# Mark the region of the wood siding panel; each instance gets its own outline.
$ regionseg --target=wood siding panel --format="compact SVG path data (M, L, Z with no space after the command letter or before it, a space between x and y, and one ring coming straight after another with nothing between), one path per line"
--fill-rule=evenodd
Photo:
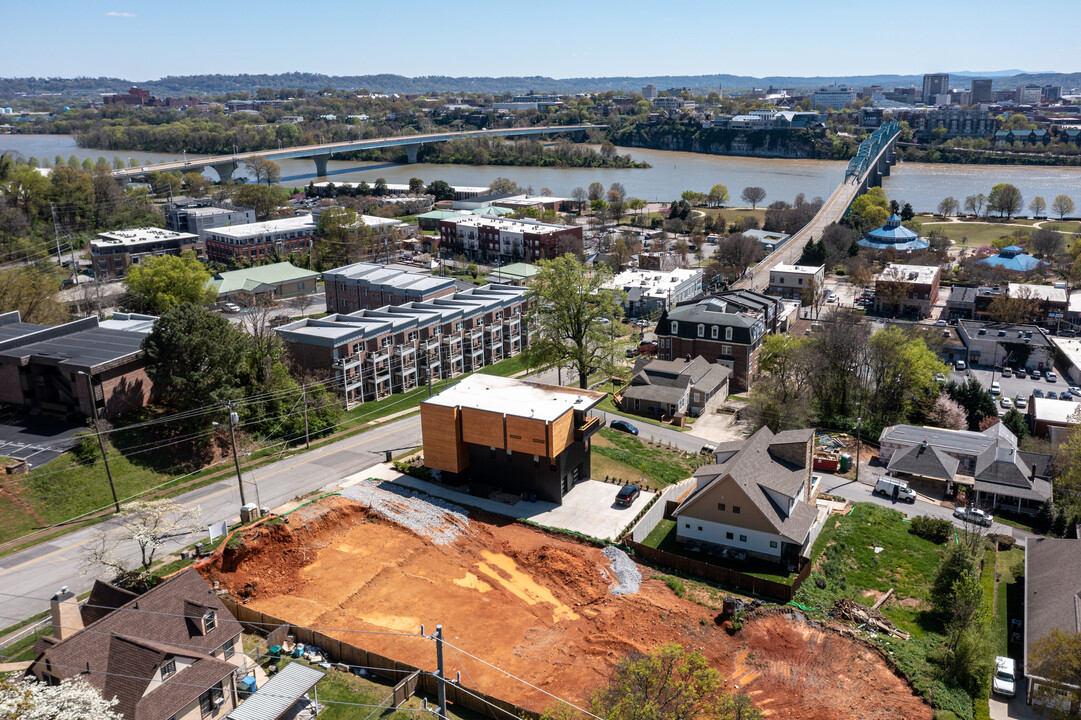
M501 449L505 448L504 421L504 414L471 408L461 408L462 430L462 438L467 443L497 448Z
M574 414L573 410L568 410L565 414L551 423L549 427L549 437L550 457L556 457L565 450L574 440Z
M730 478L726 478L711 489L680 514L680 518L691 519L698 518L716 523L736 526L764 533L774 533L778 532L750 499L739 485ZM718 510L718 504L725 504L725 511ZM734 513L732 508L737 506L741 509L739 513Z
M543 420L510 416L506 417L506 448L522 453L544 457L552 457L549 453L548 425Z
M425 467L456 473L462 472L468 464L468 456L461 435L459 408L425 404L421 404L421 419Z

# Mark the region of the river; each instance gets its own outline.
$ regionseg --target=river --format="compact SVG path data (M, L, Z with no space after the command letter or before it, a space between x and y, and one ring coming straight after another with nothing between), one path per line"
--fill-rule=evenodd
M404 183L416 176L427 182L440 179L455 185L486 186L496 177L508 177L524 187L532 186L537 193L547 186L556 196L569 196L573 188L597 181L608 187L613 182L622 182L630 195L652 201L667 201L678 197L686 188L706 192L717 182L727 185L735 205L743 187L760 186L767 191L766 203L779 199L790 201L801 191L809 199L828 196L843 177L846 162L822 160L794 160L720 156L622 147L620 151L652 165L650 169L593 169L414 164L332 161L328 165L328 180L336 182L373 182L379 176L392 183ZM1008 182L1018 186L1026 202L1037 194L1049 201L1062 192L1081 202L1081 167L987 166L904 163L895 166L883 186L889 198L911 203L917 211L933 211L944 197L951 195L962 202L967 195L988 193L995 183ZM55 156L86 158L134 158L142 165L182 159L181 155L126 151L117 152L78 148L73 138L65 135L0 135L0 153L13 151L53 163ZM297 159L280 161L284 185L303 186L315 178L313 161Z

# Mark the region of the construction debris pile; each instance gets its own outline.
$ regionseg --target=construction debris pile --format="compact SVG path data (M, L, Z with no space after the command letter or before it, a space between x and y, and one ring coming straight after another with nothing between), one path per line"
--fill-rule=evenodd
M909 640L909 634L898 630L875 608L868 607L846 598L840 598L836 600L830 616L835 619L852 622L864 630L886 634L905 640Z

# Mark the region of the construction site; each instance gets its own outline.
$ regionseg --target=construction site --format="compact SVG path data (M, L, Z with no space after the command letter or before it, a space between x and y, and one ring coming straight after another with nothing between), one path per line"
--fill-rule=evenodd
M320 629L327 636L426 670L435 670L434 644L420 635L422 623L431 632L440 623L448 645L447 677L530 710L542 712L555 704L554 695L580 704L606 682L616 661L629 654L647 652L672 641L703 653L725 679L726 691L746 693L766 717L808 720L883 719L931 720L932 710L871 646L824 625L807 622L794 608L750 615L732 635L718 623L717 610L676 595L659 572L636 563L615 547L604 548L505 519L478 513L383 483L364 481L298 509L287 517L249 529L201 572L246 606L292 624Z

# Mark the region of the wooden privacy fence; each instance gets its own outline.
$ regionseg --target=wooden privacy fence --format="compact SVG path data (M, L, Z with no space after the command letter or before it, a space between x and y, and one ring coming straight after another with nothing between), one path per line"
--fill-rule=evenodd
M297 642L323 649L327 662L363 668L368 672L395 683L394 702L399 703L399 686L413 694L419 692L435 697L438 691L436 677L432 673L355 646L306 627L295 626L285 621L239 604L223 596L222 601L226 607L241 624L260 633L281 633L280 639L291 633ZM540 714L474 689L466 689L450 678L445 684L446 695L449 703L498 720L539 720ZM404 696L402 703L410 696Z
M807 562L791 585L764 579L702 561L689 558L659 550L639 543L628 538L624 541L635 553L638 557L658 567L731 587L738 590L784 602L791 601L801 584L810 575L812 563Z

